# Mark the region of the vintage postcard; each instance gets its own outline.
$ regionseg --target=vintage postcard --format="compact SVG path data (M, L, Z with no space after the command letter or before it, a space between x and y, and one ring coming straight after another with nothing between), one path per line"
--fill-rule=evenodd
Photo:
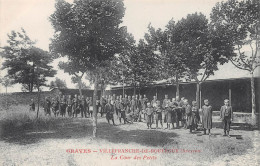
M58 166L109 166L133 166L206 166L210 165L221 166L255 166L260 165L259 136L260 45L260 0L254 0L51 0L0 0L0 148L0 165L7 166Z

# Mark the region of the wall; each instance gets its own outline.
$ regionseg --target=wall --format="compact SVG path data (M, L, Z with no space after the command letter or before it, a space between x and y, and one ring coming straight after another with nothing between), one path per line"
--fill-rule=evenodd
M210 103L215 111L219 110L223 104L225 99L229 99L229 87L231 90L231 102L234 112L246 112L250 113L252 108L251 99L251 93L250 80L248 77L247 79L225 80L221 80L207 81L201 84L201 93L202 105L204 99L209 99ZM152 100L153 96L157 93L158 99L162 101L164 98L164 94L168 94L169 98L175 97L176 91L176 87L173 85L162 85L156 86L144 87L136 90L136 93L142 95L146 94L149 100ZM180 97L184 97L188 99L190 103L194 100L196 100L196 83L190 83L188 84L180 84ZM259 112L259 88L258 83L260 83L259 78L255 79L256 101L256 111ZM105 93L110 94L123 95L122 87L117 89L113 89ZM133 95L133 88L128 87L125 91L125 94L129 95Z

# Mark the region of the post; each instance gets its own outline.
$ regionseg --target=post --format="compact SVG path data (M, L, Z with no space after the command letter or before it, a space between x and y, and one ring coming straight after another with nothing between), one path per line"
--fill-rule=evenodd
M94 85L93 100L93 137L94 139L97 135L96 136L97 132L97 112L98 110L97 111L96 101L97 95L98 83L98 79L96 74L95 76Z
M232 103L231 100L232 102L232 97L231 84L229 80L229 103L231 107Z
M39 112L40 98L40 92L39 83L37 83L38 89L38 96L37 94L38 98L38 102L37 115L37 119L39 116Z
M156 85L156 98L158 98L157 87Z
M201 110L202 104L202 94L201 90L202 86L201 88L201 83L198 85L200 86L199 91L200 89L200 101L199 105L200 103L199 107Z
M37 78L37 88L38 88L38 94L37 94L37 97L38 97L37 119L39 115L39 105L40 105L40 87L39 87L39 79ZM39 70L38 70L38 67L36 68L36 74L38 74ZM38 75L37 75L38 76Z
M124 75L123 77L123 98L125 96L125 92L124 85Z

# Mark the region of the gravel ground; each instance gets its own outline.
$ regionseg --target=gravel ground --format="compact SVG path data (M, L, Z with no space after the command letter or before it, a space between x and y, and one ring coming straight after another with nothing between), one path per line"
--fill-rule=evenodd
M57 165L61 166L72 165L134 165L190 165L214 165L218 166L225 165L260 165L259 156L260 156L259 147L259 131L256 130L252 131L243 129L239 130L232 129L231 133L231 138L221 136L222 130L219 128L212 129L212 136L202 135L200 131L190 134L187 129L175 129L171 130L157 129L152 129L148 130L143 122L131 124L119 125L115 126L107 124L104 118L98 119L98 136L94 141L91 136L92 131L91 124L91 119L86 119L78 118L76 119L65 119L57 128L44 131L27 131L21 134L11 135L0 140L0 165L22 165L26 166L35 165ZM152 151L150 149L178 149L180 153L153 153L149 152L129 153L113 153L109 152L105 153L100 152L101 149L135 149ZM90 153L68 153L68 149L87 149L91 151ZM181 152L183 149L192 151ZM140 159L135 159L135 157L140 157Z

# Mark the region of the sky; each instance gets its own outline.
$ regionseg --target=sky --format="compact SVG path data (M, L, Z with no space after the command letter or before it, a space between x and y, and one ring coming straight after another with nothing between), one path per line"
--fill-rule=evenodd
M156 28L164 28L168 21L172 18L177 21L191 13L200 12L209 18L212 7L222 0L124 0L125 8L126 8L125 15L123 19L123 25L127 26L128 32L133 34L136 40L137 41L142 38L147 30L149 23ZM54 31L48 17L55 11L55 0L0 0L0 47L6 45L7 35L9 33L13 30L18 31L23 27L31 39L37 41L36 46L45 50L49 51L50 38L52 38ZM245 71L237 69L231 64L226 64L218 68L220 69L214 73L216 74L208 79L218 79L227 78L246 77L250 75ZM68 88L74 88L76 84L72 84L69 75L58 69L57 64L62 59L57 59L52 64L54 68L58 70L57 75L53 78L48 79L48 83L56 77L66 81ZM10 92L21 91L21 85L15 85L7 89ZM0 71L0 77L6 75L6 71ZM0 86L0 93L3 92L4 88ZM3 59L0 59L0 65L2 65ZM72 2L72 0L67 0L68 2ZM83 81L89 84L87 80ZM45 88L44 90L49 90Z

